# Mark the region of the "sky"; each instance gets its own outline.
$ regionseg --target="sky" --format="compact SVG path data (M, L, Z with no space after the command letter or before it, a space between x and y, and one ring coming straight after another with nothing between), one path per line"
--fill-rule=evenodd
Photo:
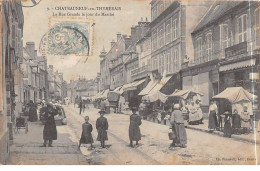
M55 8L66 7L86 7L90 8L103 7L121 7L120 11L114 11L115 16L91 17L73 17L73 20L87 21L91 21L95 23L93 36L94 34L93 49L93 54L88 57L86 62L86 56L69 55L65 56L49 55L47 57L48 61L48 65L54 65L54 68L63 73L66 81L78 79L79 76L89 79L95 78L100 70L100 65L99 67L100 60L99 55L104 46L107 52L109 50L111 41L116 39L116 34L118 33L130 35L131 27L137 24L141 19L141 17L146 18L151 22L151 6L150 4L151 0L54 0L42 0L39 4L30 8L23 7L24 17L24 25L23 42L25 47L26 42L35 42L36 48L39 52L39 45L44 34L52 27L51 23L53 19L53 13L61 12L68 13L82 12L80 11L69 11L55 10ZM191 5L188 11L190 18L187 22L193 29L198 23L194 18L194 16L198 17L202 17L208 8L207 4L201 2L202 0L196 0L200 2ZM70 16L63 17L64 21L71 20ZM192 55L192 46L188 46L191 50L187 50ZM191 38L186 39L191 43ZM187 2L192 0L186 0L185 2ZM38 51L38 55L41 56L41 55ZM89 10L84 12L90 12Z
M115 11L115 16L89 17L87 19L84 17L73 17L82 20L90 20L95 22L94 32L93 55L89 56L87 62L83 62L86 58L81 56L71 55L64 56L50 55L47 56L48 61L48 65L54 65L54 68L63 73L66 81L78 79L79 75L88 79L95 78L100 69L99 64L100 60L99 55L104 46L107 51L109 51L110 43L113 39L116 40L116 35L118 32L129 35L131 30L131 26L136 25L136 23L147 16L150 22L150 0L113 0L111 1L103 0L42 0L39 4L30 8L23 7L24 17L24 24L23 43L25 47L26 42L35 42L35 46L39 56L41 55L39 52L39 45L44 34L47 33L50 28L50 21L53 17L53 12L58 12L54 8L65 7L86 7L90 8L103 7L121 7L121 11ZM63 18L65 19L71 20L71 16L67 16ZM78 11L61 11L66 13L69 12L74 13Z

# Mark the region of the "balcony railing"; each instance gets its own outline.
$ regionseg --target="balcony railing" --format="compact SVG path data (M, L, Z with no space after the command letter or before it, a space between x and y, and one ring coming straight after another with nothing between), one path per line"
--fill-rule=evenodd
M193 62L191 63L191 67L192 66L208 62L213 60L221 58L220 57L220 51L219 51L215 53L210 55L205 55L199 58L195 58Z
M237 44L229 47L225 49L225 58L227 59L231 59L236 58L240 56L245 56L243 55L247 54L247 47L248 43L247 42L243 42L238 44Z

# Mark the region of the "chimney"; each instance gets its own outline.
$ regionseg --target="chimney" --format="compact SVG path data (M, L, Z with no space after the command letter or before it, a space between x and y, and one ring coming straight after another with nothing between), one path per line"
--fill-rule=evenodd
M118 42L121 36L121 33L117 33L117 42Z
M111 42L111 48L114 46L115 42L113 39Z
M35 51L34 53L35 47L35 43L33 42L27 42L26 44L26 48L29 54L35 59Z

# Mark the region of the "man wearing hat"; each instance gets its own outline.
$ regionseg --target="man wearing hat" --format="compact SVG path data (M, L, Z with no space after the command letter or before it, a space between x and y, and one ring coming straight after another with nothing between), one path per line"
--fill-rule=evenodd
M130 117L129 134L130 143L130 147L133 147L133 141L136 141L136 145L138 145L138 141L141 140L141 135L139 126L142 124L141 119L141 117L140 116L136 114L137 109L136 107L132 107L132 113L133 113Z
M108 140L107 132L108 128L108 123L107 118L104 117L105 111L106 110L100 110L99 113L100 113L100 117L97 119L96 124L96 128L98 132L97 141L100 141L101 145L101 148L105 148L105 141Z

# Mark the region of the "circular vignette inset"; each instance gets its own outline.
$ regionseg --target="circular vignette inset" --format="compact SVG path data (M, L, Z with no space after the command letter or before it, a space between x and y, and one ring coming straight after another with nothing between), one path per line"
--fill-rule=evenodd
M23 7L27 7L28 8L33 7L37 5L42 1L40 0L22 0L19 2L15 2L18 4L22 6Z
M46 34L44 34L41 40L39 47L39 51L44 55L68 55L73 54L79 56L89 56L89 30L85 29L89 27L85 26L90 24L89 23L85 23L86 25L82 25L78 23L74 22L61 22L63 23L58 23L53 26Z

